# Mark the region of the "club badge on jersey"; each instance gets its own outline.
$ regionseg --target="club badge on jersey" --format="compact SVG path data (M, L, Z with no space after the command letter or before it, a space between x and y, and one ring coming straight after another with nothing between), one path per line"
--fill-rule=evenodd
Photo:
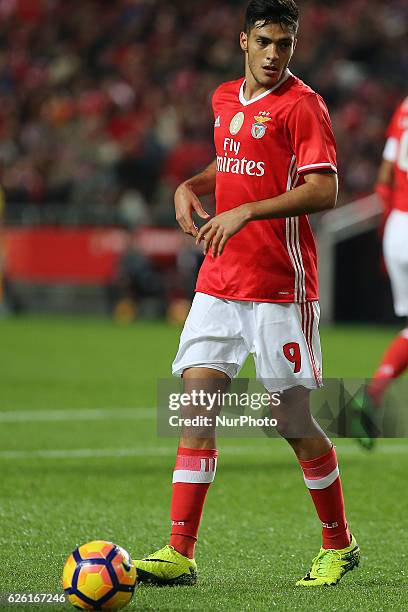
M254 118L256 122L252 126L251 135L256 139L260 139L264 137L266 133L267 129L266 123L270 121L270 117L267 116L262 113L262 115L256 116Z

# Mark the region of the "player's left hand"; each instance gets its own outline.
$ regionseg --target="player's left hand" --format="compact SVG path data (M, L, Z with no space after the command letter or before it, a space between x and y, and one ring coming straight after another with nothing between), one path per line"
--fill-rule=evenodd
M220 214L212 219L201 228L196 238L197 245L204 240L204 253L207 254L211 249L213 258L221 255L228 240L245 226L250 220L246 204Z

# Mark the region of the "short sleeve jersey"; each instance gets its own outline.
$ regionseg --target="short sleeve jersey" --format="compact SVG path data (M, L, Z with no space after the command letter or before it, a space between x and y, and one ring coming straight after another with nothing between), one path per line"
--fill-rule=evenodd
M408 212L408 96L400 105L395 112L388 129L387 134L388 138L383 156L385 159L394 163L394 187L393 208L406 212Z
M287 70L285 77L277 86L248 101L244 97L245 79L222 84L213 95L214 127L217 171L216 176L216 214L222 213L243 204L273 198L302 184L305 173L320 171L337 172L335 142L327 109L321 97ZM315 243L307 216L252 221L228 241L222 255L214 259L208 253L199 272L196 290L222 298L263 302L304 302L318 299L317 261Z

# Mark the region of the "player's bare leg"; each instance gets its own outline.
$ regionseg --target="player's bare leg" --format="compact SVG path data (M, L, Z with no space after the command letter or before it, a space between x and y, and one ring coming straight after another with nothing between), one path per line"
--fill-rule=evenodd
M272 412L278 423L277 429L293 448L303 472L305 483L310 493L322 526L322 547L306 577L296 583L301 586L335 585L346 572L359 564L359 549L354 539L350 534L345 516L344 501L335 448L310 413L309 398L310 392L302 387L296 387L282 394L282 401L279 407L274 407Z
M183 388L184 393L190 394L194 391L203 391L206 393L216 394L218 391L223 392L227 390L231 382L230 378L224 373L220 371L208 368L189 368L183 372L183 379L184 383ZM191 428L183 427L179 443L180 447L195 449L216 449L216 443L215 420L211 426L203 427L200 431L197 427ZM212 411L207 410L207 406L203 406L199 411L200 415L214 417L219 414L219 405ZM182 410L182 417L197 416L197 408L191 407L187 407Z
M200 416L206 419L203 424L183 427L178 449L175 468L173 474L173 487L171 509L172 532L169 545L146 558L135 562L140 580L147 583L163 585L193 585L197 579L197 568L194 558L195 547L204 504L208 489L215 477L217 457L215 430L216 417L219 413L220 407L215 404L210 411L205 399L198 406L193 403L181 409L181 418L188 419ZM207 368L189 368L183 372L184 392L193 397L194 392L214 395L226 391L230 383L229 377L221 371Z
M277 429L281 436L285 438L292 447L296 455L299 460L310 460L329 452L333 446L310 412L310 391L302 387L295 387L282 393L280 405L273 407L272 412L273 416L278 422Z

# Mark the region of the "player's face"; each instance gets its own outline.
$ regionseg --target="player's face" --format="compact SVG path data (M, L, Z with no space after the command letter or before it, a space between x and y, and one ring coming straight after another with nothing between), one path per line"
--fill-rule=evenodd
M249 68L250 73L257 84L268 89L270 88L280 80L290 61L297 43L294 32L288 27L273 23L262 25L262 22L258 22L252 29L249 34L242 32L240 38L241 48L246 53L247 71Z

